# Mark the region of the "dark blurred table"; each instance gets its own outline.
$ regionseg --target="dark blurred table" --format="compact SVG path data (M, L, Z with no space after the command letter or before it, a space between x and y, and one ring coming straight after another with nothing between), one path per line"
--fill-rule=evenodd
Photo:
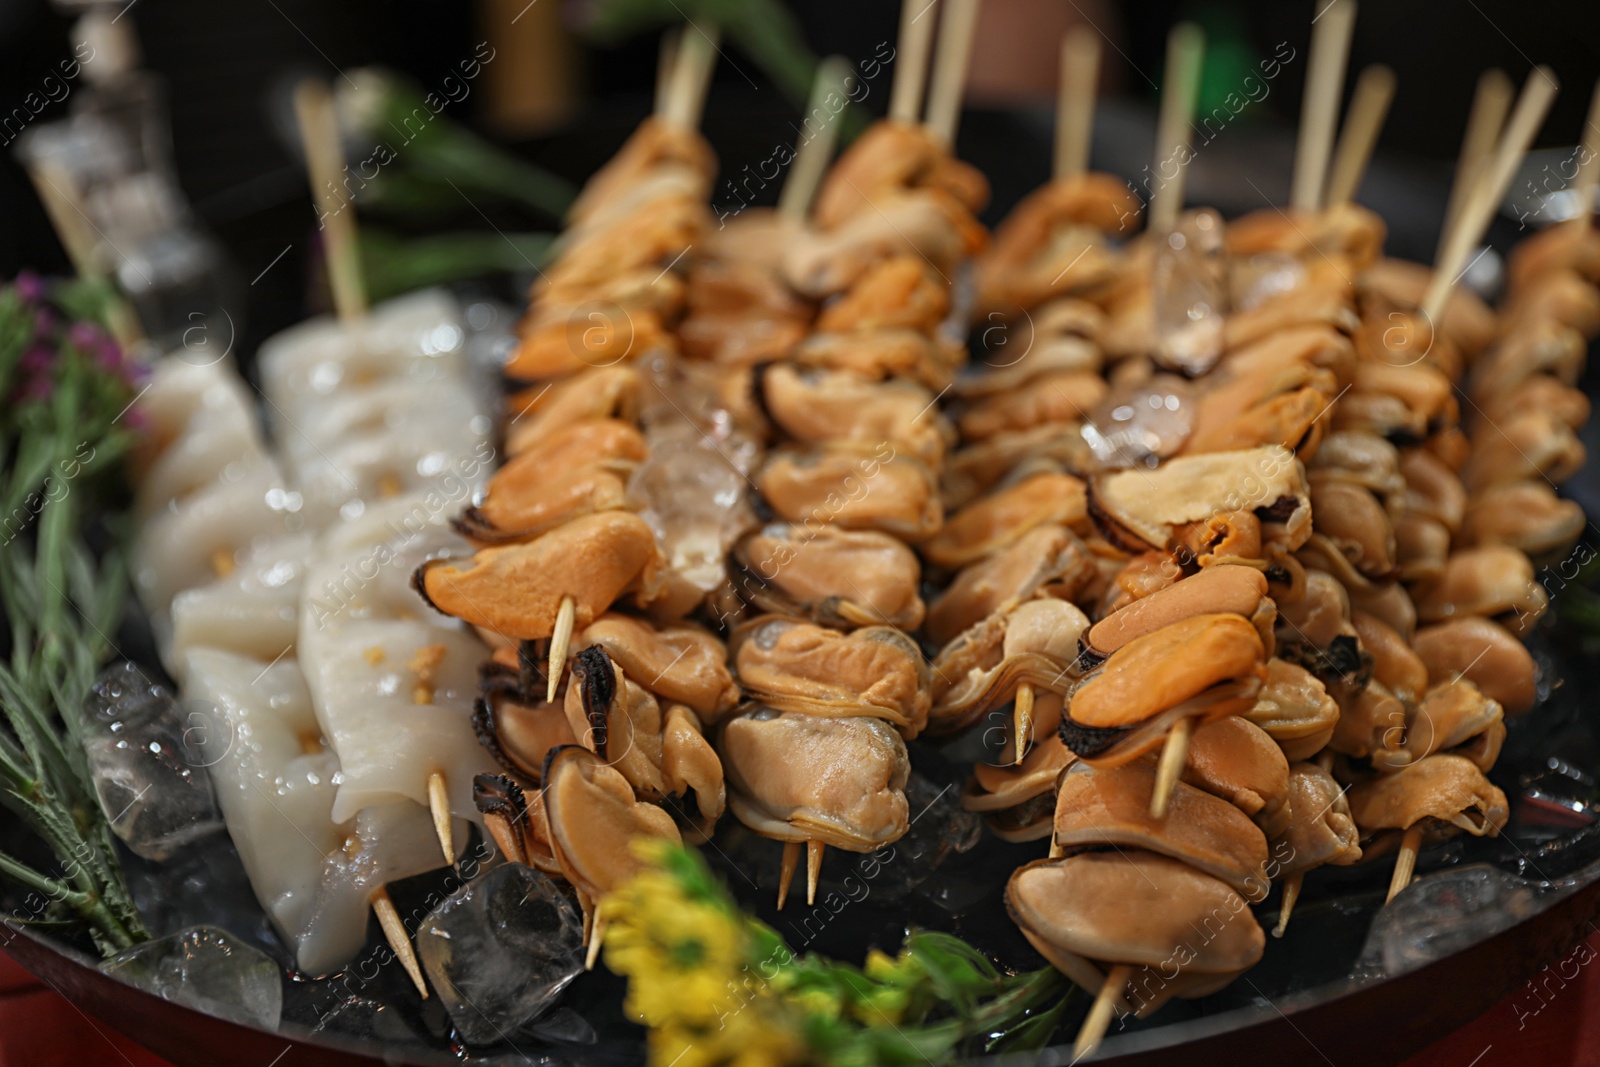
M1600 1067L1600 968L1591 965L1600 955L1599 931L1566 958L1551 966L1530 984L1504 1000L1470 1024L1405 1063L1403 1067ZM160 1059L87 1016L0 954L0 1067L171 1067ZM294 1067L291 1058L270 1067Z

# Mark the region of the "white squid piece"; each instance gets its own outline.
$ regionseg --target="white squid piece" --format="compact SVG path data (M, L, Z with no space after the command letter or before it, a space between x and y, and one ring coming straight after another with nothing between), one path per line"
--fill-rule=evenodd
M455 620L428 610L410 586L413 571L427 557L471 550L446 524L453 510L429 506L428 496L419 494L369 505L360 518L334 526L326 535L306 579L300 613L299 654L322 729L339 758L342 774L333 818L344 820L367 806L409 800L427 805L430 776L443 774L452 815L479 820L472 796L473 776L496 768L475 737L470 715L477 692L477 669L486 652L477 637Z
M260 903L294 955L299 969L313 975L329 973L349 963L364 946L372 895L388 883L439 867L438 844L428 810L409 801L370 808L348 822L336 823L330 816L337 788L338 761L325 747L298 664L289 656L274 664L216 649L196 648L188 652L184 701L190 733L213 780L228 829Z

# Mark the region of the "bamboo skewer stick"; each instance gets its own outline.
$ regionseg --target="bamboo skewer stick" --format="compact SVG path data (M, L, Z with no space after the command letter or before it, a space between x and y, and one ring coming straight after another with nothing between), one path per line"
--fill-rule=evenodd
M959 121L978 15L980 0L944 0L949 7L942 21L928 96L926 124L931 133L947 147L953 147Z
M603 943L606 923L604 918L597 910L595 915L590 933L586 951L584 967L586 971L592 971Z
M424 1000L428 999L428 991L414 950L404 925L385 887L381 887L371 895L371 904L387 941Z
M777 906L778 910L782 910L786 901L792 881L797 870L802 847L801 842L790 841L784 843L780 872L780 881Z
M1314 211L1322 204L1324 187L1356 11L1355 0L1332 0L1315 20L1295 160L1290 206L1297 210Z
M1092 139L1093 121L1101 57L1101 45L1098 33L1086 25L1079 24L1067 33L1062 41L1054 149L1054 179L1061 182L1075 179L1087 172Z
M1500 69L1491 69L1484 72L1479 78L1445 212L1435 256L1436 263L1443 259L1448 238L1453 229L1477 179L1481 166L1490 155L1502 131L1514 97L1514 88L1509 78Z
M77 275L85 281L111 284L98 262L99 239L94 226L79 201L75 184L69 175L55 165L31 164L26 169L55 232ZM107 306L107 324L120 346L130 348L145 340L141 324L123 295L118 290Z
M1174 723L1167 734L1158 763L1156 780L1153 788L1149 813L1156 819L1164 818L1169 804L1172 792L1183 770L1195 720L1185 717Z
M1176 225L1184 200L1186 164L1180 157L1188 154L1189 130L1197 100L1204 49L1204 34L1195 24L1186 22L1178 25L1169 33L1166 57L1166 77L1162 92L1156 143L1156 178L1164 178L1160 171L1165 160L1171 157L1177 161L1176 172L1170 180L1165 180L1153 191L1149 211L1149 228L1152 233L1165 233Z
M1353 200L1360 186L1393 98L1396 80L1393 71L1385 65L1374 65L1363 70L1357 82L1350 108L1336 146L1326 194L1325 207L1337 207Z
M820 872L825 846L822 842L813 840L807 842L807 875L808 879L807 896L808 907L815 904L816 892L820 876Z
M297 85L294 95L294 104L320 224L326 233L326 260L336 313L343 322L354 322L364 317L368 306L360 260L354 207L341 192L345 170L343 151L332 94L324 82L309 78Z
M664 119L666 115L671 86L682 35L681 27L666 29L662 35L659 48L654 95L654 116L658 119Z
M718 54L718 27L691 20L682 31L676 50L677 57L672 69L663 121L691 131L698 128L711 76Z
M1108 971L1094 1002L1079 1031L1074 1046L1073 1062L1077 1061L1094 1052L1101 1042L1114 1014L1117 1002L1120 998L1132 973L1131 964L1115 964Z
M1422 838L1422 826L1417 824L1410 827L1405 831L1396 861L1395 867L1385 903L1392 901L1397 894L1409 885L1413 878L1418 853Z
M452 820L449 803L447 782L443 773L435 770L428 778L428 802L434 825L447 865L453 865L455 861Z
M1284 883L1282 900L1277 924L1273 931L1273 936L1277 938L1283 937L1302 888L1305 874L1298 872L1288 876Z
M564 596L558 608L558 612L553 626L548 658L547 679L547 702L553 703L564 671L575 624L575 600L570 596Z
M1578 172L1574 185L1578 206L1580 225L1586 229L1592 226L1594 210L1595 189L1600 183L1600 80L1597 80L1586 119Z
M1508 124L1493 154L1485 163L1447 241L1444 256L1436 264L1431 282L1420 308L1421 314L1429 323L1437 321L1454 286L1467 265L1467 258L1472 249L1482 238L1558 91L1553 72L1542 65L1530 73Z
M809 139L799 145L779 197L778 210L781 216L797 223L803 221L833 153L838 137L838 115L830 113L825 102L831 93L843 94L851 66L840 56L830 56L819 65L806 114L808 124L816 114L822 113L821 124Z
M921 112L934 30L938 15L938 0L903 0L895 62L896 66L888 113L888 120L906 124L916 124Z

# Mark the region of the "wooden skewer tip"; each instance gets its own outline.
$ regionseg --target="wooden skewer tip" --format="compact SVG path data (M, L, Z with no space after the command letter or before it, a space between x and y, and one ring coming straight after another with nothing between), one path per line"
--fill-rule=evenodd
M547 702L554 703L566 662L575 625L575 600L570 596L563 596L552 631L547 673Z
M1273 936L1280 939L1284 934L1297 901L1303 884L1303 874L1297 873L1289 876L1284 883L1283 892L1278 921L1273 931Z
M1033 728L1033 716L1035 700L1035 694L1032 684L1024 682L1019 685L1015 695L1013 723L1014 765L1021 764L1031 743Z
M1192 718L1183 718L1173 724L1164 743L1157 769L1157 775L1151 798L1150 813L1153 818L1164 818L1175 786L1184 768L1194 723Z
M815 904L816 892L820 876L823 855L825 846L821 841L807 841L807 875L808 879L807 894L807 903L810 907Z
M777 906L778 910L782 910L786 902L792 881L798 867L802 846L800 842L784 842L780 871L780 881Z
M429 994L421 969L409 936L386 888L379 888L371 897L371 904L388 943L415 985L422 999L426 1000Z
M1121 996L1132 973L1131 964L1116 964L1109 969L1092 1005L1080 1029L1075 1042L1073 1060L1075 1062L1093 1053L1099 1046L1110 1024Z
M435 771L428 777L428 802L434 825L447 865L453 865L455 861L452 820L450 808L447 782L443 772Z
M603 943L605 928L605 922L602 916L597 915L594 921L586 952L584 967L586 971L592 971L597 960Z
M1422 841L1422 825L1416 824L1406 830L1401 843L1397 857L1394 871L1385 904L1392 901L1396 895L1409 885L1413 879L1418 854Z

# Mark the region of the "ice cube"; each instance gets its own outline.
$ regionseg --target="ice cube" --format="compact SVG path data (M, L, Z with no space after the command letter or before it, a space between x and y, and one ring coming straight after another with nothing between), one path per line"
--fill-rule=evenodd
M731 465L716 440L686 421L650 434L650 456L637 468L629 483L629 498L637 504L640 516L650 525L671 569L705 592L716 588L726 581L725 557L734 540L756 522L746 500L747 478Z
M428 977L467 1044L486 1045L504 1040L552 1007L559 993L583 970L582 925L578 910L547 876L527 866L509 864L495 869L451 895L424 920L416 935L417 950Z
M1476 864L1441 871L1416 880L1377 913L1368 934L1357 969L1363 974L1395 976L1451 955L1517 924L1540 908L1540 895L1532 884L1489 865Z
M197 753L190 751L174 697L132 663L119 663L104 670L85 699L85 749L99 802L112 830L139 856L159 861L168 859L178 848L221 829L222 822L210 780Z
M219 928L198 925L170 936L148 941L127 950L102 965L103 971L146 991L201 1012L269 1030L278 1028L283 1002L281 971L269 957Z
M1083 426L1081 433L1102 469L1117 469L1141 465L1154 466L1158 460L1175 454L1187 440L1193 428L1195 388L1192 384L1176 375L1156 374L1148 380L1116 386Z
M135 856L123 857L122 868L136 907L149 933L158 938L198 925L216 926L238 936L245 942L287 963L291 956L260 906L239 855L225 835L198 847L183 849L166 862L155 862Z
M1208 371L1222 355L1223 325L1229 302L1227 267L1222 220L1214 211L1202 210L1186 214L1164 240L1158 241L1152 279L1152 300L1157 343L1156 360L1163 365L1192 376Z

